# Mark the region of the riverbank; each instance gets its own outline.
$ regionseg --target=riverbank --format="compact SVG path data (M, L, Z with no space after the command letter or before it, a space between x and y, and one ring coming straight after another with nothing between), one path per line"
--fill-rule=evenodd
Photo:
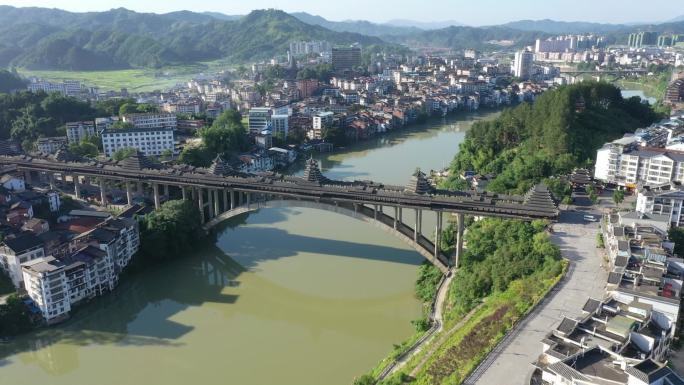
M403 352L394 351L392 355L384 360L368 375L358 378L354 384L376 383L384 385L401 383L409 380L416 383L433 385L459 383L478 365L516 323L527 315L550 291L564 275L567 269L567 261L560 261L560 250L551 243L543 222L529 223L524 222L486 219L472 224L466 234L466 242L469 246L462 260L462 266L453 276L453 284L445 288L450 297L438 304L440 312L445 317L438 317L439 328L419 337L414 336L408 341L397 346L406 347ZM426 273L427 269L421 269L416 290L417 297L425 294L425 287L432 287L433 279L422 279L433 275ZM419 348L412 344L417 340L423 342ZM500 243L493 242L493 238L499 239ZM508 268L501 270L506 263Z

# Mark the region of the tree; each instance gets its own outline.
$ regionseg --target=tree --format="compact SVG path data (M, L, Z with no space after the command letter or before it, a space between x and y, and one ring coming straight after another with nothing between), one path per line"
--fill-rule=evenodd
M121 105L118 112L119 116L122 116L130 114L137 113L138 111L137 106L138 108L137 103L133 102L128 102Z
M684 228L678 227L671 227L668 233L668 239L675 244L674 248L674 252L680 257L684 257Z
M99 153L98 147L94 144L86 140L84 140L79 143L73 143L69 145L68 150L74 154L80 156L90 158L95 158Z
M179 162L197 167L208 167L211 163L213 159L212 155L208 149L203 145L199 146L186 146L182 151L179 157Z
M219 116L210 127L200 130L200 135L207 150L214 155L219 154L223 155L243 150L247 145L246 131L242 123L240 114L234 110L228 110Z
M134 128L134 127L133 123L129 122L125 122L122 120L118 120L112 124L112 128L115 129L129 129Z
M141 253L147 261L162 261L188 254L206 237L201 225L201 219L199 209L189 200L171 200L163 204L160 209L148 214L141 223Z
M625 195L624 190L621 190L615 189L612 196L615 204L618 205L624 201Z
M136 153L137 150L135 148L125 147L127 148L122 148L116 151L112 154L112 159L116 161L120 161L125 159L131 156Z
M0 305L0 337L6 337L15 336L19 334L27 332L33 328L29 315L28 309L17 294L11 294L7 299L4 305Z
M363 375L354 379L353 385L375 385L375 379L372 375L366 374Z

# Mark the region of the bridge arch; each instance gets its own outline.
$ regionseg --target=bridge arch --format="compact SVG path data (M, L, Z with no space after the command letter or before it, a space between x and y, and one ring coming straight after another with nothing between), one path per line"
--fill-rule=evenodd
M362 205L355 206L351 204L305 200L287 199L264 200L238 206L231 210L224 212L205 223L204 228L208 231L214 228L221 223L229 219L264 208L279 208L292 207L309 208L328 211L349 217L371 224L384 231L393 235L412 247L445 274L449 271L448 258L440 253L435 258L434 249L434 243L421 234L415 235L415 230L405 224L398 221L395 229L393 218L380 211L376 213L371 209Z

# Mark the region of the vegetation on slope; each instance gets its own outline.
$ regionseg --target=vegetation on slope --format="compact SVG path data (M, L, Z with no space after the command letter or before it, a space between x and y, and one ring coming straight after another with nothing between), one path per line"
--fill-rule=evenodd
M309 25L284 12L275 10L259 10L237 20L220 20L210 16L186 12L160 15L154 14L142 14L122 9L96 13L72 13L56 10L3 7L4 12L0 12L0 34L3 38L0 48L0 66L13 65L32 69L93 70L138 67L160 67L164 65L194 63L200 61L224 58L238 62L268 58L286 53L291 40L326 40L334 44L350 44L358 42L364 45L388 45L379 39L349 32L335 32L322 27Z
M660 118L648 105L643 104L638 96L624 100L618 88L606 83L587 82L564 87L541 94L534 104L523 104L503 112L497 119L475 123L460 146L459 151L451 165L451 178L445 182L445 188L458 185L459 176L463 171L470 170L480 173L496 173L496 178L487 186L490 191L523 193L535 184L553 175L568 173L575 167L585 165L595 157L596 150L604 143L617 138L640 127L649 125Z
M25 81L15 74L11 72L4 70L0 70L0 93L7 93L24 88L26 85Z

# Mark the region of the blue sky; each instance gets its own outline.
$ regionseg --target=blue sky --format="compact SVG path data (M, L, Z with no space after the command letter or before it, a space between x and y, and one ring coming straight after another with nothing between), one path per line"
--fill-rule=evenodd
M569 21L586 21L616 23L635 22L654 22L665 21L684 14L684 7L681 0L484 0L345 0L341 1L325 0L225 0L221 1L207 0L192 3L185 0L31 0L0 0L0 4L19 6L35 6L65 9L71 11L100 11L122 6L136 11L161 13L185 9L193 11L216 11L228 14L244 14L253 9L268 8L276 8L288 11L302 11L319 15L331 20L360 19L381 22L393 19L408 19L422 21L432 21L453 20L469 25L488 25L523 19L542 19L546 18Z

